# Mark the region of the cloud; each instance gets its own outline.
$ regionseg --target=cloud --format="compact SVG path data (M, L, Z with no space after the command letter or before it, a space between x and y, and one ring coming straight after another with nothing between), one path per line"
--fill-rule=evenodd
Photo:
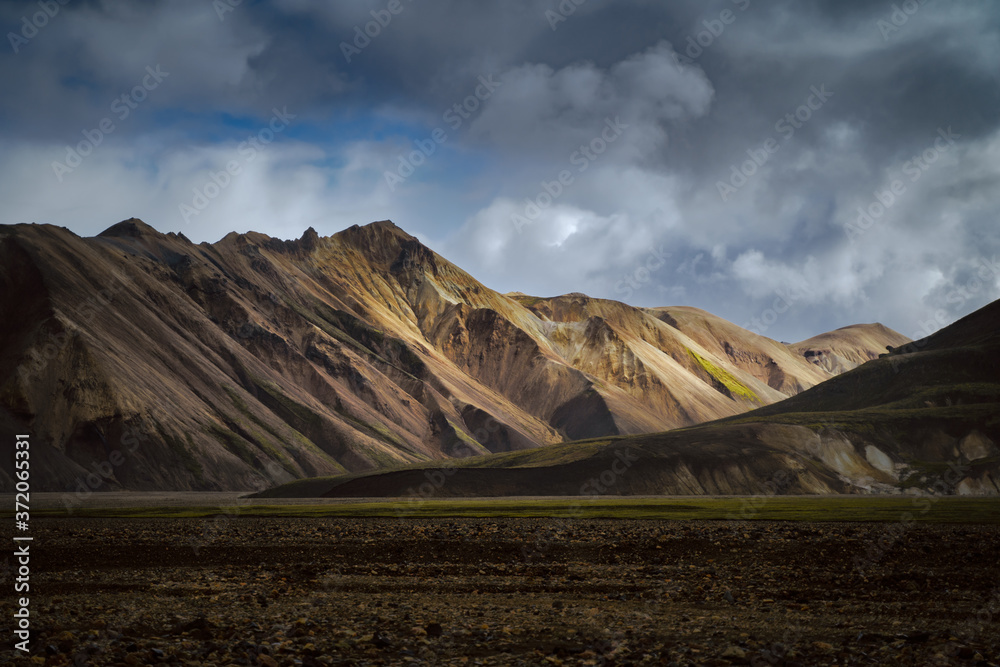
M771 306L777 293L795 288L799 296L766 333L782 339L799 339L857 321L881 321L911 336L930 322L960 316L1000 295L996 281L979 275L1000 252L996 226L1000 210L1000 15L987 3L923 3L889 32L878 21L892 20L893 6L842 0L779 0L775 2L590 0L553 30L544 13L559 2L520 0L409 2L350 63L340 47L387 2L314 3L286 0L238 3L220 19L209 1L69 2L25 44L0 50L0 201L0 222L47 221L90 235L132 215L198 240L215 240L234 228L296 238L311 224L323 233L389 217L491 286L547 295L576 290L647 306L684 302L744 324ZM388 188L383 174L441 126L448 137L400 187ZM108 117L116 126L78 167L59 181L51 167ZM250 162L239 145L284 107L297 119ZM110 108L157 64L171 74L122 120ZM447 126L442 115L474 92L481 75L503 82L457 129ZM730 198L720 198L718 186L771 139L779 146ZM179 211L235 159L241 170L188 222ZM835 93L788 137L777 125L800 108L818 85ZM1 3L0 26L17 33L32 3ZM676 56L709 22L718 32L692 63ZM655 253L670 254L640 285L627 282ZM956 135L945 151L938 137L949 128ZM720 31L715 23L726 9L735 17ZM865 210L872 222L851 234Z
M712 86L699 68L681 64L669 43L661 42L604 70L591 63L576 63L557 70L542 63L526 64L503 73L501 90L473 123L472 136L504 150L536 153L566 153L579 145L588 143L602 131L606 120L617 118L631 127L626 142L637 157L667 143L669 123L700 117L708 111L713 93Z
M136 133L153 127L163 119L152 112L182 108L186 114L208 112L246 113L269 104L256 99L262 84L250 61L265 51L271 38L266 33L246 22L246 16L237 14L226 21L220 21L209 3L181 0L174 2L130 3L126 2L76 3L65 6L19 52L0 55L0 77L6 90L18 90L18 95L4 95L0 102L0 116L4 123L19 128L18 135L49 139L71 136L107 115L114 100L140 84L148 67L158 67L170 75L160 90L145 103L150 112L136 116L127 131ZM14 14L8 6L8 24Z
M52 145L41 151L35 145L4 145L0 162L0 200L4 201L5 222L44 222L69 226L77 235L95 235L119 220L139 216L161 231L180 231L193 240L214 242L232 231L263 231L279 238L298 238L309 225L328 235L381 211L400 217L402 213L379 189L369 187L368 168L363 159L348 161L335 170L324 166L325 152L313 145L292 141L277 141L255 153L241 152L238 144L172 145L167 136L134 144L119 142L102 145L57 186L50 164L51 155L59 155L59 147ZM349 153L364 155L363 147L354 147ZM227 172L227 164L238 167L237 173Z

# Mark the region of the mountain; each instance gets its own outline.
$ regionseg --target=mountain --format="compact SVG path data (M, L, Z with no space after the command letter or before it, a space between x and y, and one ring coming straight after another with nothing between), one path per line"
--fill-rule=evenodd
M910 493L1000 495L1000 304L999 300L927 338L907 344L793 397L739 416L665 433L600 439L457 462L448 467L417 466L388 472L299 481L265 492L264 496L401 496L413 501L432 496L505 495L713 494ZM836 331L834 337L820 337L824 349L845 351L837 341L845 334ZM926 499L914 508L929 507ZM806 348L817 348L815 339Z
M878 354L872 351L884 352L887 348L901 345L899 334L879 324L853 325L819 335L802 342L788 346L791 351L830 373L839 374L876 358Z
M130 218L89 239L49 225L0 225L0 425L6 433L32 433L32 488L87 494L94 489L219 490L259 488L295 478L362 472L408 464L530 449L576 439L657 432L733 415L776 402L832 377L847 364L909 340L878 325L861 325L836 336L836 353L846 364L818 365L803 351L751 333L704 312L689 308L642 309L576 294L547 298L493 292L389 221L377 222L321 238L312 228L296 241L281 241L258 233L230 234L216 243L194 244L181 234L162 234L138 219ZM0 475L0 488L12 488L10 456Z

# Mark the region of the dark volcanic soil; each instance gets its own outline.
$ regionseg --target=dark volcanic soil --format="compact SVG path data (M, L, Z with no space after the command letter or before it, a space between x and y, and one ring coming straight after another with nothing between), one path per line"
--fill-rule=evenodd
M344 665L430 664L625 665L629 664L880 665L985 665L1000 662L1000 526L914 526L897 533L888 525L505 519L263 519L235 517L221 520L36 520L33 525L31 610L35 643L34 663L10 650L13 640L5 638L0 663L62 665ZM3 635L12 638L11 615L4 613Z

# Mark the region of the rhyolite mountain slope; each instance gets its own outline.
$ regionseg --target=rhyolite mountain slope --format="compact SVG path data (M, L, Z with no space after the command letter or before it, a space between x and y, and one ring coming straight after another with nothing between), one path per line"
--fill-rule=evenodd
M312 228L296 241L281 241L257 233L231 234L214 244L194 244L181 234L164 234L132 218L88 239L49 225L0 225L0 425L4 432L32 434L32 488L86 493L93 489L204 490L252 489L295 478L363 471L410 463L534 448L573 439L662 431L740 413L778 401L832 377L845 365L819 366L798 351L693 308L642 309L576 294L547 299L494 292L389 222L377 222L321 238ZM878 325L862 325L836 338L840 359L861 359L908 340ZM11 457L5 457L0 487L11 488Z
M898 493L1000 495L1000 304L999 300L927 338L898 347L887 354L785 400L742 415L664 433L597 439L450 463L450 467L411 466L407 469L291 482L261 494L270 497L402 496L415 503L429 497L489 495L758 494ZM929 506L930 500L914 501L914 516ZM745 507L751 517L755 505Z
M873 350L884 353L887 347L895 347L903 344L901 335L879 324L872 325L853 325L819 335L787 347L796 355L804 357L812 363L831 373L841 374L877 357Z

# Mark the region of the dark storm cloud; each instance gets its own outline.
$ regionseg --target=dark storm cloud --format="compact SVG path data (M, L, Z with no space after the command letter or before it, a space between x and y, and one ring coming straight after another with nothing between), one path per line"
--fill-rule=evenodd
M996 129L1000 104L997 69L977 65L979 45L996 39L1000 15L970 15L961 20L948 21L927 14L935 10L927 4L911 20L912 35L903 34L883 40L876 21L891 14L891 7L864 3L816 3L800 8L801 14L790 15L790 5L764 6L762 2L752 7L698 59L716 88L717 104L698 136L688 142L686 156L693 164L715 169L742 137L745 141L774 134L774 123L800 104L812 85L826 84L836 95L818 118L797 131L796 146L810 146L838 120L855 126L869 155L884 164L900 158L920 136L932 136L938 126L953 125L972 139L987 135ZM975 39L954 39L956 26L975 33ZM834 22L816 21L816 16L835 15ZM760 48L776 42L781 48Z
M254 108L259 85L247 63L267 45L267 35L234 16L223 23L211 9L211 3L188 1L178 2L129 3L121 2L68 3L14 53L12 47L0 53L0 75L9 94L0 99L0 116L7 127L17 127L19 135L43 139L63 139L67 130L76 133L111 112L113 102L142 84L148 66L168 73L161 87L142 101L144 108L157 110L175 108L194 113L246 112ZM20 17L38 12L38 3L5 3L0 16L0 23L13 30ZM152 113L134 114L126 130L134 132L154 125Z
M391 217L494 287L546 294L577 290L645 305L689 302L744 324L784 297L792 302L767 335L797 338L859 320L881 320L911 335L941 310L954 317L1000 295L996 279L958 300L954 292L1000 251L996 226L1000 194L1000 14L991 2L810 0L586 1L569 14L558 0L504 0L419 2L379 0L329 3L283 0L221 4L191 0L139 3L70 1L16 52L8 37L0 51L1 196L6 218L44 218L88 234L131 214L205 240L248 225L290 237L311 224L327 233L360 222ZM259 156L191 226L178 218L177 208L236 155L247 134L266 124L277 106L297 115L292 127ZM49 164L96 123L157 64L170 73L72 176L56 183ZM563 170L575 169L570 157L616 119L628 127L522 228L512 224ZM382 175L437 127L448 128L448 141L413 178L390 191ZM482 76L502 83L455 129L442 116L473 94ZM622 289L622 280L662 245L671 257L641 288ZM38 3L0 4L0 28L16 35ZM895 185L898 193L872 223L858 230L859 211L876 210ZM740 186L732 171L763 155ZM357 37L374 19L376 36Z

